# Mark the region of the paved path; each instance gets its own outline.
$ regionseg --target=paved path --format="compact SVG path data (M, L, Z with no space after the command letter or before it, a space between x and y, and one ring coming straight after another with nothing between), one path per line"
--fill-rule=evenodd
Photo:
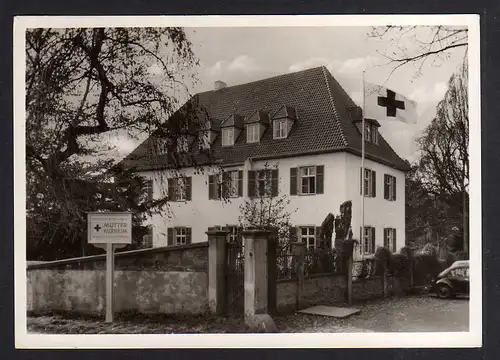
M445 300L427 296L415 296L375 301L359 306L361 313L345 319L333 319L329 317L297 314L278 318L276 320L279 330L287 332L402 332L469 331L469 300L465 298L460 298Z

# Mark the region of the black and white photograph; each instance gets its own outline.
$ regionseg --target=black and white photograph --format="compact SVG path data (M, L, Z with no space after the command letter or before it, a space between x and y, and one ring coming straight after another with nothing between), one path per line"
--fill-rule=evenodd
M15 278L16 348L291 347L481 347L481 187L479 65L479 18L473 15L307 15L301 16L17 17L14 24Z

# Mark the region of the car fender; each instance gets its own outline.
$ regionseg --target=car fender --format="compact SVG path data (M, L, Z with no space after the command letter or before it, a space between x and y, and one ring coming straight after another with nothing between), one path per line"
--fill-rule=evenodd
M448 286L452 289L453 289L453 286L451 282L447 279L441 279L436 282L436 286L439 286L440 284L444 284Z

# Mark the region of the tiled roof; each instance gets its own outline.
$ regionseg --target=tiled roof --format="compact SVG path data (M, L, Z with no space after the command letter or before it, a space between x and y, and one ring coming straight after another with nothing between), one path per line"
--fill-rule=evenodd
M347 151L361 155L361 134L354 122L360 118L359 109L345 91L324 66L306 70L265 79L249 83L196 94L190 101L197 101L214 123L214 128L218 128L222 122L233 114L248 117L257 110L263 110L274 116L285 104L287 112L296 111L296 119L287 138L273 140L272 125L267 128L259 143L246 144L246 134L243 129L232 147L222 147L220 134L211 146L213 158L224 164L235 164L242 163L248 158L276 158L328 152ZM408 170L406 163L398 156L381 135L379 135L379 145L366 143L366 157L402 170ZM122 162L140 169L166 166L168 159L155 159L154 165L145 156L148 145L147 139ZM199 155L200 160L204 156Z

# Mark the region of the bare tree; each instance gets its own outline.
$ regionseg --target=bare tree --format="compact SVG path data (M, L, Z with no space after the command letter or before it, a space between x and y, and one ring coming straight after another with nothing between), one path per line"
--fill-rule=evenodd
M432 122L424 131L423 135L418 140L421 155L418 165L418 174L421 182L427 192L446 204L457 213L462 214L464 251L468 251L468 210L469 196L468 192L469 176L469 159L468 154L469 132L468 103L468 68L465 62L458 72L450 78L448 89L443 100L437 106L436 118Z
M388 40L388 46L379 52L384 58L388 60L388 65L394 65L391 75L398 69L403 66L413 64L416 69L415 76L417 77L421 75L424 64L429 63L435 66L438 66L449 58L452 53L461 49L467 51L468 45L468 29L463 27L449 26L438 25L440 26L394 26L374 27L369 35L370 38Z
M277 232L277 239L281 249L287 248L295 236L294 231L292 231L291 216L298 209L289 209L290 203L289 197L285 194L279 195L278 191L279 187L279 181L277 178L274 183L271 181L266 181L264 188L256 189L255 195L250 198L246 199L240 207L240 213L239 222L241 227L252 227L269 230ZM278 166L271 167L266 163L264 169L258 171L267 173L266 177L271 180L271 175L273 170L278 170Z
M172 150L181 131L198 133L178 109L183 96L189 97L187 83L196 81L193 71L197 61L185 32L180 28L87 28L53 29L28 29L26 36L26 138L27 203L28 220L35 229L39 240L46 246L54 242L57 236L62 240L54 247L75 247L77 239L81 239L85 212L100 209L134 210L138 215L167 206L167 196L152 201L138 195L146 184L136 175L113 167L117 160L102 155L111 149L110 140L120 133L134 136L161 131L159 136L167 139L162 144ZM180 113L179 125L169 120L169 126L161 126L174 114ZM190 108L183 112L200 113ZM110 181L110 174L120 181ZM180 164L174 161L174 168ZM130 192L133 186L134 197ZM112 175L110 169L116 170Z

